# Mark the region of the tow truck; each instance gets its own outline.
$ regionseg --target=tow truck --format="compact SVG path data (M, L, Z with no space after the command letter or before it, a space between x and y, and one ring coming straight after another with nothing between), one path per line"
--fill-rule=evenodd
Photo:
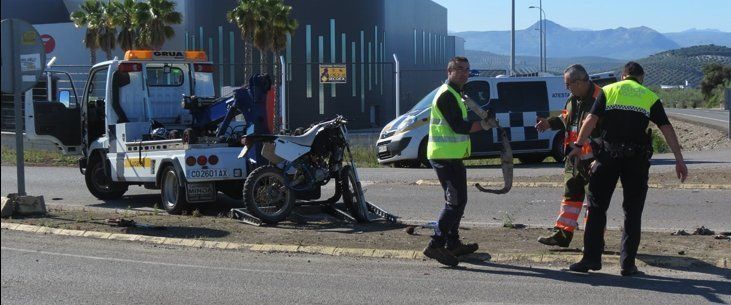
M129 50L122 60L116 59L99 63L91 68L80 99L76 93L70 75L63 71L48 70L48 79L67 79L72 85L71 90L53 90L52 81L48 82L49 100L26 99L26 133L29 138L50 140L65 154L80 155L79 168L92 195L101 200L111 200L121 198L131 185L160 190L162 206L168 213L179 214L188 209L191 203L215 203L218 191L237 199L242 197L243 182L248 174L245 159L238 158L243 146L240 140L246 126L242 120L232 120L233 97L219 99L215 95L213 77L214 67L203 51L165 51Z

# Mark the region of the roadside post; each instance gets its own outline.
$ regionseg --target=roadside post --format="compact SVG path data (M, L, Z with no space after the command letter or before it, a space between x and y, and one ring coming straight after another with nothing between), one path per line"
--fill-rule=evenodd
M730 111L729 112L729 125L728 138L731 139L731 88L725 88L725 100L726 110Z
M44 72L46 60L45 50L39 35L35 28L30 24L20 19L3 19L1 23L2 43L0 47L2 54L2 91L13 94L14 98L15 129L16 141L16 158L18 193L14 196L7 196L15 198L15 202L19 204L25 201L37 201L35 197L27 198L25 190L23 136L23 129L24 115L21 108L21 95L35 86ZM42 197L39 197L45 212L45 207L42 203Z

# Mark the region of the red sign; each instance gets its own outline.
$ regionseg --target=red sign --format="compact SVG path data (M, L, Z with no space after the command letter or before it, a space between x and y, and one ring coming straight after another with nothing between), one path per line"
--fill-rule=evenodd
M55 39L51 36L47 34L44 34L40 36L45 49L46 54L51 53L55 48Z

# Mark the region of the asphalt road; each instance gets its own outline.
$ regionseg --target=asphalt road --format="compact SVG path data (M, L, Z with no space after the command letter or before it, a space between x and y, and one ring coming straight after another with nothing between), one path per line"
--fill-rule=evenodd
M560 270L566 266L544 267L530 267L496 264L478 261L467 262L457 269L442 268L432 261L422 261L263 253L153 246L145 244L3 231L1 255L2 283L2 304L321 304L569 304L577 302L595 304L669 304L731 303L730 275L728 270L708 266L691 272L650 267L643 268L645 275L632 278L619 277L616 267L606 267L598 273L589 275L575 274Z
M672 108L668 108L665 112L669 115L704 124L708 126L713 126L721 130L729 131L729 111L721 109L694 109Z
M690 230L703 225L714 230L731 231L731 199L731 190L705 190L649 189L643 220L643 229L662 231L682 229ZM360 174L363 181L367 199L408 222L423 223L434 220L441 209L443 194L439 186L419 186L412 183L419 179L437 179L432 169L412 170L383 168L379 169L361 169ZM482 193L470 186L468 196L469 202L462 224L470 226L500 226L508 216L516 223L540 227L552 227L555 219L563 192L563 188L513 188L507 195L497 195ZM83 176L75 168L28 167L26 171L26 188L29 195L44 195L47 203L63 205L106 208L152 210L155 205L159 206L159 191L133 186L122 199L104 202L93 197L85 187ZM623 190L618 189L608 212L608 226L615 229L622 226L621 194ZM14 167L2 166L2 193L6 194L17 190ZM500 170L496 168L468 169L471 176L492 181L499 180ZM541 169L558 177L560 169L555 167L548 167ZM218 204L237 205L238 203L221 196ZM323 191L323 197L332 194L332 187L326 187ZM532 171L525 167L526 172Z

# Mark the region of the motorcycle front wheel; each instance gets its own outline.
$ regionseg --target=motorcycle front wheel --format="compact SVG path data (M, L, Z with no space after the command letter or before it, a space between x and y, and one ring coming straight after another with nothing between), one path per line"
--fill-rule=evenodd
M349 213L359 222L369 222L367 206L361 184L357 181L355 172L350 165L345 165L341 171L341 179L340 179L343 201Z
M275 224L285 219L291 212L295 204L295 194L286 186L282 171L276 167L268 165L257 168L249 174L244 184L243 194L246 207L249 212L260 219L265 223L270 224Z

